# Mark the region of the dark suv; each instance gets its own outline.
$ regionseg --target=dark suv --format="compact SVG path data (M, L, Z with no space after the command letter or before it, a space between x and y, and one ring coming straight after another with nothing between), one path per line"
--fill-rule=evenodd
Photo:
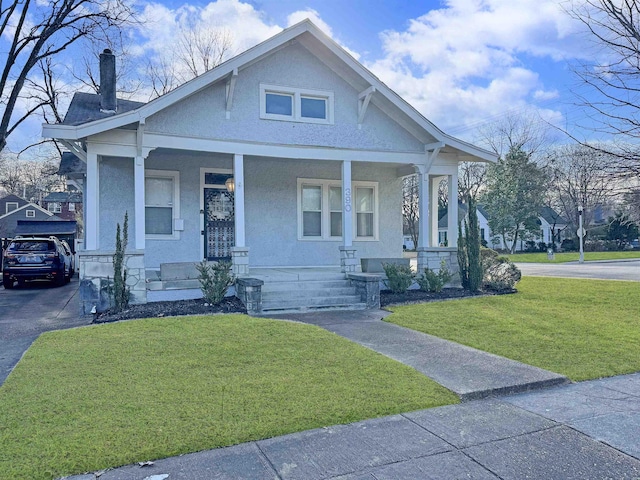
M39 279L49 279L54 281L56 285L62 285L70 281L73 271L72 257L69 251L57 237L52 236L47 238L31 237L17 237L12 240L4 253L2 268L3 285L5 289L13 288L16 279L20 285L26 280Z

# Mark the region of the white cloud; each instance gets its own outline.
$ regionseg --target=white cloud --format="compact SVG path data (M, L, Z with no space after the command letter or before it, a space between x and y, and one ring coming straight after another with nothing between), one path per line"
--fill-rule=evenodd
M456 126L455 131L470 134L473 127L484 120L489 121L500 116L501 112L528 107L537 102L553 100L559 92L545 87L539 74L525 65L523 58L536 58L551 63L582 57L588 55L577 34L578 26L554 0L447 0L442 7L410 21L405 31L383 31L380 37L383 44L384 58L370 63L369 68L428 118L444 129ZM545 112L546 117L557 118L559 113L547 108Z

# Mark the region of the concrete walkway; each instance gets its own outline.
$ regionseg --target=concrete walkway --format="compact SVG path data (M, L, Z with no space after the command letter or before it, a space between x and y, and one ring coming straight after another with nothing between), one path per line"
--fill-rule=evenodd
M455 393L464 401L511 393L515 393L567 383L566 377L535 367L521 363L382 321L390 313L381 310L347 312L343 311L299 314L280 314L275 318L283 318L319 326L412 367Z
M522 479L568 480L640 479L640 373L557 387L543 391L493 399L488 399L319 429L156 461L150 466L131 465L104 472L69 477L74 480L143 480L274 479L292 480L337 479L346 480L439 479L517 480Z

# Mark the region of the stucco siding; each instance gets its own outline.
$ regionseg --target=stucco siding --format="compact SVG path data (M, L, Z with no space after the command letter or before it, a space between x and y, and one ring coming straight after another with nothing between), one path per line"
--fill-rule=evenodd
M327 66L298 43L282 49L262 60L240 71L236 82L230 118L226 118L226 93L224 81L212 86L148 118L145 129L149 132L204 138L276 144L322 146L340 148L410 152L422 152L424 148L422 143L373 104L369 105L362 126L358 128L358 92ZM334 96L334 124L330 125L260 119L260 83L288 87L321 90L332 92Z
M341 241L316 241L298 240L297 185L298 178L329 180L340 180L341 166L339 162L324 162L308 163L260 158L245 159L247 245L250 249L250 265L254 267L261 266L335 266L340 264L339 248ZM395 170L389 167L354 164L352 172L352 181L378 181L379 211L379 240L354 242L359 257L383 257L402 256L401 180L395 176Z
M99 207L100 211L99 218L99 250L115 250L116 224L123 226L125 212L128 213L128 227L129 249L135 245L135 233L134 228L135 220L134 197L133 166L133 158L105 157L99 161Z

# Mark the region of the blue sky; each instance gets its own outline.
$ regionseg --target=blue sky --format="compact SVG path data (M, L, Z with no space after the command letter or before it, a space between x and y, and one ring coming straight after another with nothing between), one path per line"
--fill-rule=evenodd
M575 90L581 91L571 66L593 58L594 53L579 24L563 11L564 0L273 0L220 0L214 1L138 0L144 26L135 32L130 50L134 64L144 64L145 58L162 56L173 50L177 32L187 24L204 28L225 29L233 40L233 52L238 53L308 16L382 80L444 131L471 141L478 137L478 129L507 115L525 114L571 130L583 114L576 106ZM31 131L24 131L17 135L13 145L33 136L37 127L30 123ZM145 100L143 90L138 99Z

